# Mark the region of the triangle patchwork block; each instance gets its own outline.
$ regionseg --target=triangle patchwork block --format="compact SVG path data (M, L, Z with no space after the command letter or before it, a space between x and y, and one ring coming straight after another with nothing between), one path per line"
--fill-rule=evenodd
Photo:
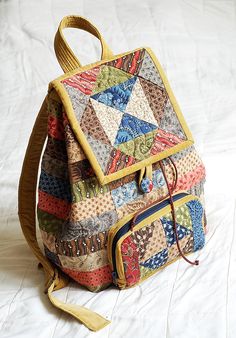
M128 113L134 116L139 119L155 125L159 125L158 124L157 120L156 120L152 110L150 107L149 103L141 85L139 80L138 78L134 86L128 103L125 110Z
M104 104L119 110L124 111L129 100L132 90L137 78L136 77L132 77L126 81L119 84L111 87L107 89L92 96L92 98Z
M95 85L92 92L93 95L100 92L105 90L120 83L127 81L132 75L127 73L123 71L110 66L109 66L104 65L100 67L100 71L97 77Z
M99 120L102 127L110 141L112 145L114 144L119 126L122 119L123 113L111 107L105 105L93 99L90 99L90 103L91 102L98 119Z
M153 163L158 159L175 153L192 143L190 133L174 99L172 92L166 88L161 76L162 73L159 64L155 62L153 55L143 48L101 63L98 67L93 65L91 69L80 71L76 70L60 80L60 89L69 105L68 114L63 116L72 126L78 141L85 141L81 143L90 161L93 160L98 164L94 166L94 171L100 182L114 182L120 177L127 175L126 167L133 166L127 171L133 173L144 164ZM162 182L157 177L155 185L162 186ZM86 151L88 144L92 148ZM140 165L134 165L140 161ZM183 219L179 216L179 221Z
M185 204L183 204L175 209L175 216L177 223L178 223L183 226L189 230L192 230L192 222L190 212L188 206ZM172 213L167 213L169 214L165 215L165 219L172 221Z

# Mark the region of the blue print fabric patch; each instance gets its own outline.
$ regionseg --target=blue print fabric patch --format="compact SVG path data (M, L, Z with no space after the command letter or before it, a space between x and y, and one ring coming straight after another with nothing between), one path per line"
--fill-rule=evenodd
M118 188L111 191L112 196L114 204L115 204L116 208L118 208L125 204L130 202L137 198L139 194L141 197L141 194L135 181L132 181L132 182L122 185L124 186L118 187Z
M92 98L106 105L119 110L124 111L127 105L134 85L136 81L136 77L134 77L118 85L114 86L111 87L104 91L99 93L92 96Z
M203 208L200 202L196 200L193 200L189 202L188 201L187 205L189 209L192 222L193 233L194 243L194 251L196 251L200 249L204 246L205 242L205 236L202 224L203 212Z
M136 138L139 136L146 134L158 128L157 127L157 126L147 122L139 119L130 114L124 113L122 118L116 138L115 143L115 145L123 143Z
M163 227L165 231L168 246L171 246L176 243L176 237L173 228L173 222L168 220L164 218L161 218L161 220ZM178 237L178 240L180 240L184 238L187 235L191 234L191 231L183 226L177 223L176 225Z
M168 258L168 252L167 248L156 254L144 262L142 263L140 263L140 265L150 269L156 269L160 267L166 263Z

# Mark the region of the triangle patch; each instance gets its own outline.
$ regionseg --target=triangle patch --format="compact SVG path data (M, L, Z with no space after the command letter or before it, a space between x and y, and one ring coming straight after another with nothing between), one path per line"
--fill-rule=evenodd
M120 149L113 148L110 154L110 159L107 166L106 170L106 174L111 174L125 168L130 166L132 165L137 161L133 157L123 153Z
M164 249L150 258L144 262L143 262L139 264L147 268L152 269L152 270L157 269L166 263L168 258L168 251L166 247L165 249Z
M137 75L141 67L143 58L144 58L145 52L144 48L140 50L138 50L114 60L107 63L107 65L112 66L134 75Z
M132 115L125 113L124 112L119 128L118 133L117 133L114 145L117 145L122 143L127 142L140 136L151 132L157 129L157 126L155 125L139 119Z
M116 148L122 151L123 153L133 157L137 160L140 161L150 157L151 150L153 146L153 144L157 131L155 128L155 130L151 132L140 136L127 142L126 142L116 145Z
M116 137L118 129L119 129L120 123L122 119L123 113L111 107L107 106L102 103L98 102L97 100L91 99L90 98L90 102L91 102L98 119L102 127L110 141L112 145L114 144Z
M97 116L91 103L92 102L89 102L86 108L80 121L80 126L85 135L91 136L93 139L97 140L97 139L103 143L110 145L111 145L110 141L107 136Z
M141 120L145 121L154 125L158 125L158 123L154 116L152 109L151 109L147 98L140 83L139 79L137 79L132 91L130 98L125 111L130 114Z
M172 133L183 139L186 139L186 137L184 133L181 125L179 121L171 103L170 100L168 100L165 105L163 115L160 121L160 128L170 132L171 133Z
M86 95L79 90L65 83L64 86L71 101L73 109L75 113L77 119L79 122L87 105L89 98L90 97Z
M163 227L165 231L168 246L171 246L176 243L176 238L173 227L173 221L167 220L164 216L161 220ZM184 238L186 236L190 234L191 234L191 230L188 229L178 223L176 223L177 232L178 236L178 240L180 240Z
M95 139L91 136L85 134L88 141L94 153L99 164L103 171L106 169L108 161L109 161L112 148L110 145L106 144L103 143L96 139Z
M169 132L162 129L159 129L157 130L151 151L152 156L153 155L155 155L167 149L175 146L178 144L182 143L184 140L173 134Z
M112 107L121 111L124 111L126 107L130 97L132 90L137 78L136 77L132 77L126 81L119 84L111 87L107 89L92 96L92 98L108 106Z
M141 85L154 116L157 121L158 124L160 124L160 121L164 114L165 105L167 101L168 97L166 90L153 83L142 78L138 78Z
M145 53L142 64L141 68L138 75L139 76L154 83L163 88L164 88L164 85L158 70L154 63L149 54L145 51Z
M86 95L90 95L92 92L96 84L96 80L99 73L100 68L99 67L95 67L93 68L88 70L74 75L61 81L64 85L66 84L71 87L72 87L85 94Z
M100 67L100 71L97 77L95 85L92 92L93 95L100 92L105 90L120 83L127 81L132 75L127 73L123 71L110 66L109 66L104 65Z

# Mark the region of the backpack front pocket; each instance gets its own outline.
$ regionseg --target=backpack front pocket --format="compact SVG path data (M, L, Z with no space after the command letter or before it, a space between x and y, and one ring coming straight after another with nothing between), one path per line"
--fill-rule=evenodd
M177 243L184 255L186 255L202 248L205 243L204 224L205 222L204 209L198 197L184 193L180 193L173 196L176 222L177 240L174 232L170 201L169 199L164 200L148 208L137 216L133 225L134 214L125 217L117 223L110 229L108 237L108 258L111 266L113 277L113 282L121 288L130 287L142 281L172 262L181 257Z

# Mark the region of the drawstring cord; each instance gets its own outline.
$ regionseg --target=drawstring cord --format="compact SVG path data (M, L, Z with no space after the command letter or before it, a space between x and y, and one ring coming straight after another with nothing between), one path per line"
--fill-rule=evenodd
M168 157L169 162L170 161L174 168L175 176L174 183L172 189L172 194L175 190L177 185L178 177L178 171L176 166L174 162L171 157Z
M169 183L167 179L164 167L161 160L160 162L159 160L159 164L163 174L168 190L171 208L173 220L173 226L176 239L176 242L178 250L183 259L187 262L192 265L199 265L199 261L197 260L194 261L194 262L187 259L187 258L182 251L180 247L179 242L176 224L175 211L174 204L172 196L172 191L174 191L176 187L177 181L177 176L176 178L174 186L174 187L171 192L171 189ZM174 164L171 158L169 156L169 158L173 165ZM175 170L176 172L177 174L177 170ZM174 166L176 169L175 165Z

